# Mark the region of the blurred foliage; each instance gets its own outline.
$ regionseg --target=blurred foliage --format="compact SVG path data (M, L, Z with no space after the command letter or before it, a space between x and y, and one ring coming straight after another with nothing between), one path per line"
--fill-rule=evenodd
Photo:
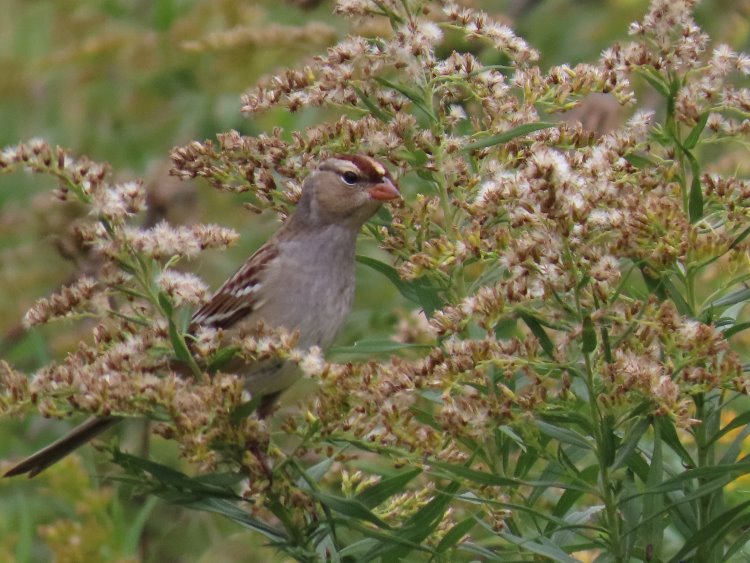
M243 241L228 253L203 259L195 268L217 284L273 227L273 218L253 216L241 206L246 196L219 197L211 190L176 182L166 175L169 148L233 129L250 136L280 126L292 132L324 118L310 109L296 114L277 109L245 120L239 113L239 95L260 77L280 67L295 66L347 34L349 22L331 15L332 3L325 1L309 10L279 2L245 2L238 0L105 0L5 0L0 35L0 146L37 136L111 164L119 178L146 177L154 198L165 203L164 215L174 222L218 220L243 232ZM283 561L274 550L261 550L263 539L247 533L221 517L184 510L133 496L127 486L95 489L75 456L31 482L0 481L0 559L20 561L131 561ZM39 297L59 287L78 269L80 258L66 246L67 224L76 216L50 212L50 195L41 179L16 174L0 176L0 288L0 355L28 372L75 347L81 334L61 324L24 334L19 323L24 311ZM542 67L596 59L603 48L626 37L626 23L637 19L646 10L646 0L488 0L474 4L511 22L514 29L542 53ZM340 344L387 334L389 328L408 315L406 301L384 279L369 272L359 276L357 305ZM739 50L750 51L750 0L706 0L700 5L696 17L709 34ZM0 458L28 453L62 431L63 424L32 420L0 424ZM158 440L153 447L177 464L171 447ZM302 383L286 400L290 404L305 391ZM745 496L747 484L735 481L735 492ZM483 62L492 62L493 52L481 52ZM89 447L84 454L90 470L93 456ZM292 28L306 28L299 36L291 33ZM359 32L367 35L367 22ZM325 27L308 27L318 21Z

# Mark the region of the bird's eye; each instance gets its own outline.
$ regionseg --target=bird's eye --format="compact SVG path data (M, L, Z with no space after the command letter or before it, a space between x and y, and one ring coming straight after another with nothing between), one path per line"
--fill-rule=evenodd
M350 171L345 171L341 176L344 182L349 185L353 185L359 181L359 177L357 173Z

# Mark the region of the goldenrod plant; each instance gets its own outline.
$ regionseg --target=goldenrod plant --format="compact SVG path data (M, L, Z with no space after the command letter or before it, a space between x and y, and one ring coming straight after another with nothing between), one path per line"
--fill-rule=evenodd
M316 164L333 153L367 153L388 164L404 193L404 203L381 211L364 229L381 251L361 254L362 273L394 288L393 306L408 309L384 336L362 338L324 358L316 351L299 351L294 334L279 330L230 339L217 330L188 331L189 314L210 295L207 284L188 270L195 255L235 243L239 233L219 225L141 224L146 197L141 181L115 182L107 168L38 139L7 148L0 155L0 167L55 177L60 204L86 207L73 226L77 243L96 265L60 291L35 303L24 319L27 328L50 322L83 323L91 334L65 357L51 359L31 375L5 361L0 369L0 413L17 416L113 415L151 419L154 433L177 443L190 471L109 446L115 479L176 504L222 515L262 535L273 548L299 561L742 561L749 557L748 498L730 493L731 484L750 470L745 451L748 381L740 341L747 327L750 227L747 137L750 127L750 57L710 38L696 22L692 0L652 0L642 17L627 28L631 38L614 44L588 63L539 66L540 52L493 15L451 2L340 0L335 11L361 28L300 66L274 72L244 94L241 110L248 116L302 112L308 126L249 135L233 130L173 149L171 174L249 197L248 207L285 216L299 197L301 182ZM296 362L317 389L270 421L258 419L237 375L223 370L228 355ZM607 131L594 131L566 114L594 94L607 94L622 106L627 119ZM223 43L214 36L194 48Z

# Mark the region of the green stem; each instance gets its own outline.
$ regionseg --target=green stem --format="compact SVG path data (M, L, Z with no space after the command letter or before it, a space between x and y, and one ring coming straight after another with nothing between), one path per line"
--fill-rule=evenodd
M607 526L609 533L611 552L616 563L624 563L622 551L621 524L617 511L617 503L609 473L609 461L605 455L606 447L604 442L606 438L603 434L604 424L602 414L596 400L594 374L590 354L583 353L586 372L586 382L588 390L589 405L593 419L593 428L596 445L596 453L599 466L600 495L604 503Z
M590 352L582 351L585 369L585 381L587 386L589 406L591 412L593 433L596 444L596 454L599 465L599 475L600 495L605 507L606 528L609 530L610 549L616 563L624 563L624 559L621 524L617 509L617 501L609 471L610 460L606 454L608 449L606 442L608 437L604 435L604 418L597 402L596 393L594 370ZM575 304L579 320L582 324L586 316L580 301L580 283L574 293ZM570 265L580 279L575 263L571 259Z
M702 421L696 428L695 435L697 450L697 459L698 469L715 465L715 452L714 443L710 438L719 430L719 420L718 413L709 407L709 398L720 398L716 395L708 396L702 393L695 396L694 400L696 405L696 417ZM714 508L720 510L723 503L722 491L715 491L708 495L703 495L698 499L696 525L697 530L701 530L711 521ZM709 549L709 543L698 546L695 556L695 561L721 561L720 543L715 549ZM702 487L711 480L707 478L698 478L698 488Z
M286 508L280 501L277 495L269 490L267 507L282 524L287 532L290 541L293 546L304 546L305 544L303 535L299 527L295 525Z
M151 282L152 276L151 269L147 263L133 249L129 249L132 257L136 259L131 267L134 273L134 277L143 290L148 299L151 303L169 323L170 328L174 327L174 333L182 348L187 352L182 359L187 363L197 382L201 383L204 381L203 372L190 352L183 333L177 329L172 316L172 311L166 309L159 300L159 296L155 291Z

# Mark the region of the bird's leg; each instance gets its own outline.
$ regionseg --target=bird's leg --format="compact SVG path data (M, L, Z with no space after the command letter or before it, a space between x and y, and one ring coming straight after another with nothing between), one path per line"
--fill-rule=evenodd
M260 403L256 411L258 418L262 420L267 418L270 414L271 415L276 402L282 393L282 391L278 391L264 396L260 399Z
M273 482L273 472L267 454L268 444L267 440L262 443L256 439L249 439L245 445L246 449L255 457L269 481ZM256 412L258 419L264 420L272 413L275 403L282 392L280 391L262 397Z
M262 442L255 439L248 439L245 444L246 450L252 454L257 461L270 484L273 482L273 471L268 459L267 451L269 443L266 441Z

